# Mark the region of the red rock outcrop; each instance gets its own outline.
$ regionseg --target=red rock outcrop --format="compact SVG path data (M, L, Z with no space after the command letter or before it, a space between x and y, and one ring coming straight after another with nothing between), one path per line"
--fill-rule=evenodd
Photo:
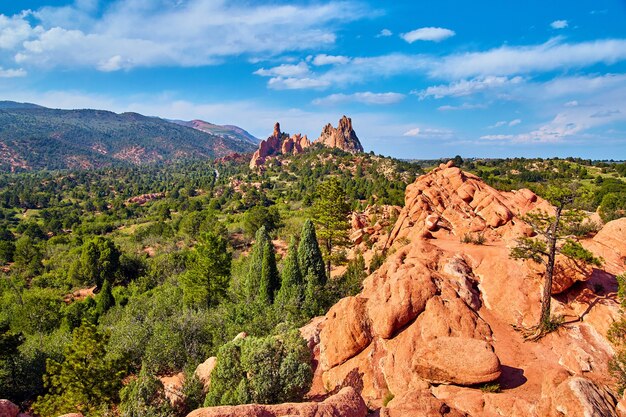
M325 146L333 148L338 148L346 152L355 154L356 153L363 152L363 148L353 128L351 119L344 115L339 121L337 128L334 128L330 123L324 126L319 138L313 143L319 143Z
M269 157L280 155L297 154L302 153L304 149L308 148L311 144L306 135L297 134L291 137L287 134L281 132L279 123L277 122L274 127L273 135L264 140L260 143L258 148L253 155L249 165L252 168L256 168L264 164Z
M260 405L254 404L234 406L225 406L202 408L191 412L187 417L285 417L289 416L316 417L365 417L368 412L367 408L360 395L356 393L354 389L349 386L340 390L337 394L330 397L322 402L296 403L290 403L275 405Z
M582 269L559 260L552 314L562 314L568 324L535 343L526 343L511 325L531 326L538 322L544 271L532 262L511 259L509 255L517 237L530 235L531 229L519 217L532 210L554 211L549 204L528 190L501 192L448 163L419 178L407 188L406 202L385 245L389 256L381 267L364 280L362 293L340 300L323 318L318 318L302 330L318 362L311 395L321 394L346 386L354 387L371 409L379 409L380 416L557 416L616 415L617 398L608 387L612 382L606 364L615 351L605 337L609 324L619 316L619 306L613 295L617 289L614 274L624 272L626 219L609 223L592 239L583 240L582 244L607 261L603 269ZM355 231L368 228L367 216L356 212L351 220ZM467 233L484 235L483 245L463 243L461 238ZM502 392L487 392L476 387L495 380ZM396 397L384 407L390 396Z

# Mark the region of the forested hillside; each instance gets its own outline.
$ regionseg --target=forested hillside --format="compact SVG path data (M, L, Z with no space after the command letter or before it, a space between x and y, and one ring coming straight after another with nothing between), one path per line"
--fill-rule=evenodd
M95 168L117 164L141 164L191 159L205 159L219 157L235 152L251 152L256 146L248 141L226 136L219 136L157 118L148 117L135 113L118 114L100 110L58 110L17 103L5 102L0 107L0 170L10 172L43 169L54 169Z

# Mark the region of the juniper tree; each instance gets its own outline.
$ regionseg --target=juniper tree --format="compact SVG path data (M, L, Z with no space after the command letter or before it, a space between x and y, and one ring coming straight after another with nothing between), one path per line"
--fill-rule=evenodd
M587 250L576 240L571 235L571 230L583 220L584 216L581 211L573 209L567 210L576 197L576 192L570 188L550 186L547 191L546 197L555 207L554 214L542 211L528 213L521 219L531 226L534 232L535 237L522 237L517 239L517 245L511 249L510 254L511 258L528 260L545 265L546 270L541 303L541 312L539 322L536 326L525 331L525 336L530 339L537 339L550 330L552 323L550 314L552 285L553 281L555 263L557 254L561 254L570 259L590 265L600 266L602 261Z
M281 285L276 297L276 305L289 319L293 319L299 316L304 296L304 283L298 260L297 243L296 238L292 236L286 257L283 263L283 268L281 274Z
M104 315L109 309L115 305L115 300L112 294L111 284L110 280L106 279L98 296L96 304L96 311L99 317L100 316Z
M298 247L298 259L301 273L303 278L305 291L303 307L308 316L313 316L320 313L319 299L327 280L326 272L323 257L317 239L314 225L310 220L306 220L303 226L300 243Z
M274 300L275 292L279 289L280 283L280 278L276 263L274 247L265 227L261 226L256 234L256 240L252 250L249 270L245 285L245 291L248 301L258 301L265 304L271 304Z

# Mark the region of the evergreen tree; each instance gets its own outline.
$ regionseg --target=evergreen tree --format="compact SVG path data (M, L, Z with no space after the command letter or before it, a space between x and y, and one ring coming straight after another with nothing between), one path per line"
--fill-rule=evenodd
M333 251L348 244L348 230L350 226L348 220L350 209L345 191L341 186L337 178L331 177L330 179L320 184L317 189L317 198L313 204L314 219L318 227L318 233L320 238L324 244L324 254L326 262L326 274L329 278L333 256Z
M216 304L225 296L230 278L232 256L228 250L227 239L217 232L210 231L203 233L200 237L200 242L197 246L194 254L190 259L191 264L187 272L182 279L184 295L184 304L188 306L198 306L207 308Z
M120 409L122 417L167 417L175 414L165 394L164 386L159 379L147 372L147 366L142 366L141 370L137 378L133 380L120 391Z
M311 220L306 220L303 226L300 243L298 249L298 259L301 273L303 277L305 290L303 308L307 316L311 317L321 313L320 297L327 280L326 272L321 251L319 247L314 226Z
M298 261L297 246L296 238L292 236L286 257L283 263L283 267L281 275L281 285L276 298L276 304L278 308L288 319L292 320L299 316L300 310L304 296L304 284Z
M115 305L115 300L112 293L112 288L110 280L106 279L98 296L96 306L96 310L98 317L104 315L109 309Z
M517 239L517 245L511 249L510 256L515 259L522 259L529 260L545 265L546 269L541 305L541 316L537 325L529 329L524 329L524 335L527 339L536 340L552 329L554 324L550 316L551 306L552 284L557 253L571 259L588 265L601 266L602 260L595 257L577 241L571 238L572 230L582 222L584 214L577 210L564 210L575 200L576 192L571 189L564 187L550 186L546 194L547 198L556 208L554 215L542 211L529 213L521 218L532 227L537 237L524 237Z
M106 359L106 346L108 338L97 330L93 324L85 323L73 332L72 343L64 351L65 360L60 363L51 359L47 360L44 378L44 384L48 391L46 395L39 397L32 407L36 413L45 416L54 416L73 412L94 415L99 415L103 409L116 400L124 373L118 363Z
M120 268L120 258L121 254L114 242L109 239L99 236L83 244L81 256L76 265L74 265L72 274L82 283L90 285L96 285L99 289L107 278L113 280Z
M276 293L279 289L280 285L280 277L276 262L274 247L270 239L268 239L264 245L261 276L259 290L259 300L266 304L273 304Z
M258 301L264 304L269 304L273 303L275 294L280 285L280 279L276 263L274 248L266 229L263 225L256 233L256 240L253 246L251 254L250 268L245 285L245 291L248 301Z
M325 285L327 279L325 269L323 258L316 235L315 227L312 221L308 219L304 223L301 234L300 241L298 248L298 258L301 274L305 277L310 277L316 284L321 286Z

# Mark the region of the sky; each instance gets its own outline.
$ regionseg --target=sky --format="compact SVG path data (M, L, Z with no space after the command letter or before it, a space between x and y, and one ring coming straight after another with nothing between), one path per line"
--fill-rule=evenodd
M218 124L236 124L262 139L270 135L277 120L285 132L306 134L315 140L326 123L336 124L343 114L349 116L365 150L394 157L424 159L460 155L464 157L574 157L626 160L626 0L428 1L289 1L151 0L0 0L0 100L26 101L54 108L92 108L123 112L129 111L171 119L199 119Z

